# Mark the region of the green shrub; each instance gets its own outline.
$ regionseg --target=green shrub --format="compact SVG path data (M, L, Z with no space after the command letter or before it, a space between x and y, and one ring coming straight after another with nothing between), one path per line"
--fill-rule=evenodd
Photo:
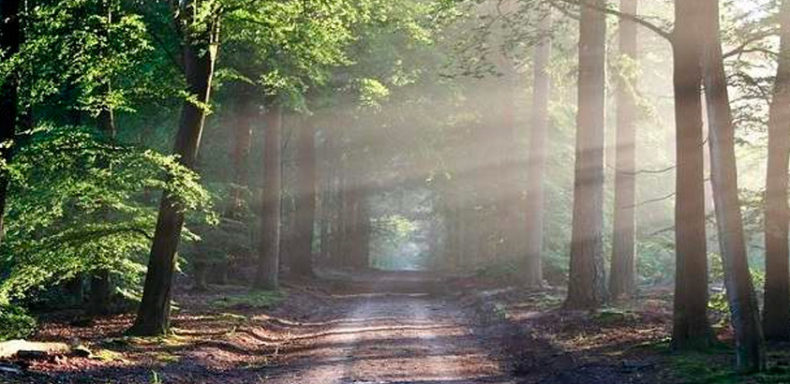
M36 320L31 316L27 312L24 308L12 305L0 305L0 341L12 339L20 339L25 338L31 335L35 332L37 325Z

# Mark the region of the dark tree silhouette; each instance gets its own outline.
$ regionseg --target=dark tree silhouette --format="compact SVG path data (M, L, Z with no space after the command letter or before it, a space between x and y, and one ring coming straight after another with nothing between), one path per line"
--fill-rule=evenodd
M676 160L676 203L675 210L676 270L672 343L674 349L706 348L712 342L712 333L707 317L708 293L708 276L705 220L704 167L701 92L701 43L695 29L700 15L699 2L676 0L675 5L675 27L673 36L675 113L677 135Z
M777 341L790 341L790 267L787 262L790 255L788 248L788 233L790 221L790 209L788 205L788 161L790 154L790 1L783 0L780 13L781 33L780 52L772 102L770 106L768 156L765 203L765 275L763 325L766 339Z
M708 112L711 167L711 178L720 250L724 268L725 283L733 326L735 333L737 368L743 372L762 371L765 367L765 353L759 311L748 264L738 192L737 169L735 153L735 135L720 38L719 17L719 0L703 0L704 8L697 23L699 32L704 39L702 61L704 86Z
M161 335L169 332L169 327L173 277L176 261L176 254L184 222L184 215L179 203L169 192L165 191L162 198L146 275L143 296L134 325L129 332L136 335ZM199 13L204 11L200 0L188 0L180 3L178 25L183 31L183 64L188 93L202 103L209 104L211 87L218 48L219 28L219 15L214 15L197 17ZM191 100L185 100L182 107L178 131L175 139L174 152L179 156L178 161L188 168L194 168L206 115L206 110ZM207 23L200 33L194 31L193 25L197 22Z

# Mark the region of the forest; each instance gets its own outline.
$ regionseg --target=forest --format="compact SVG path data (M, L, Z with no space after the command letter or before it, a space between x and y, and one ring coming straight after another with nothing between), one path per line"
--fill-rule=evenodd
M95 383L449 384L790 383L790 0L0 0L0 384Z

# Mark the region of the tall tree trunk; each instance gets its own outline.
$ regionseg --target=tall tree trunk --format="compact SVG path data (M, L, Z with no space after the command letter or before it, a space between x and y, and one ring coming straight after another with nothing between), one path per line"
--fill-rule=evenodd
M603 13L591 7L583 6L581 10L579 51L579 71L576 158L571 253L568 296L564 306L576 309L599 307L606 300L606 286L603 255L602 233L603 219L604 153L604 117L606 19ZM606 0L592 0L590 4L601 8L606 6Z
M254 284L255 288L272 290L280 288L278 278L280 253L282 177L282 107L273 105L268 107L265 113L264 152L263 176L264 187L261 205L261 231L259 251L259 262Z
M613 299L632 296L636 290L635 231L636 188L635 159L637 109L635 96L636 80L628 70L637 59L637 24L621 18L619 30L620 59L626 63L617 77L617 91L616 95L617 105L616 165L614 205L615 207L612 258L609 291ZM638 10L638 0L621 0L620 11L629 14L636 14Z
M705 91L710 129L711 179L721 255L724 267L725 283L735 333L737 366L740 371L749 372L759 371L765 369L765 353L759 311L748 264L738 192L734 131L719 33L719 0L704 0L703 18L698 23L701 35L704 39L702 61Z
M233 183L231 187L226 216L237 219L241 218L244 214L244 190L249 186L249 159L252 137L252 129L254 122L258 116L257 106L254 101L250 90L241 91L237 106L236 117L236 123L234 127L234 133L233 144L231 152L231 158L233 166Z
M90 287L91 290L88 311L91 316L107 315L110 311L110 304L112 293L112 287L110 279L110 272L108 268L102 268L91 274ZM99 128L106 137L113 141L116 141L117 129L115 122L115 115L112 106L108 105L101 110L98 116L97 120ZM111 5L106 1L105 4L107 19L107 37L109 37L109 29L113 21L113 17ZM104 87L105 95L110 96L112 92L112 81L108 78ZM106 218L109 212L105 212Z
M788 203L788 163L790 155L790 0L783 0L780 13L781 33L780 53L772 101L770 109L768 155L765 206L765 246L766 250L763 325L766 339L777 341L790 341L790 274L788 242L788 234L790 217Z
M542 268L542 256L545 206L545 178L547 154L549 119L549 112L548 108L551 91L551 79L548 71L552 48L552 41L549 35L552 24L551 15L548 10L540 25L539 32L542 36L533 54L534 62L532 112L528 168L528 181L526 205L526 253L524 282L528 287L540 287L543 281Z
M173 276L176 263L176 254L184 222L184 215L180 205L169 191L164 191L162 198L146 275L143 296L134 325L129 332L138 335L165 335L169 330ZM205 32L197 35L192 30L192 25L196 20L197 13L202 11L200 0L186 0L181 3L180 16L185 28L183 50L184 71L189 94L202 103L209 104L211 86L218 47L219 20L212 16L207 17ZM188 168L194 169L206 115L205 109L186 99L182 107L178 132L175 140L174 153L179 155L179 163Z
M312 252L316 205L316 169L315 146L315 133L314 122L309 118L303 118L297 133L297 175L295 205L294 254L289 255L289 265L292 272L301 276L313 277Z
M673 39L675 114L677 136L676 141L676 194L675 219L676 270L672 343L674 349L681 350L708 347L712 340L712 334L707 316L708 294L708 278L705 216L704 169L701 88L701 48L699 38L694 29L700 15L699 4L695 1L675 0L675 27Z
M17 0L0 0L0 61L8 60L19 51L22 38L19 13L21 1ZM16 73L12 73L6 79L0 79L0 142L4 145L11 144L15 136L18 111L18 79ZM9 177L7 172L0 172L0 242L4 234L4 217L6 206ZM11 162L13 150L7 146L2 148L2 159L7 164Z
M108 268L102 268L91 274L90 287L90 298L88 311L91 316L99 316L108 314L110 311L110 304L112 293L112 287L110 279L110 272ZM109 139L115 141L117 134L117 129L115 124L114 111L108 106L99 113L98 120L99 128ZM111 91L111 83L108 81L106 88L108 95ZM109 212L105 212L105 218L107 218Z

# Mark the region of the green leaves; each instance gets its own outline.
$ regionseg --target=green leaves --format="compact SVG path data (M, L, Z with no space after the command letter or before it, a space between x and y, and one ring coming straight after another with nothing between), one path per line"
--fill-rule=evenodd
M134 83L139 80L127 75L140 65L153 48L148 42L146 27L141 16L126 12L113 2L98 0L68 0L49 3L45 2L32 8L25 17L25 40L17 59L22 80L22 93L25 105L40 103L59 93L68 91L77 103L69 108L96 115L103 109L130 109L129 98L135 91ZM108 92L108 83L125 75L124 86Z
M175 158L138 147L116 144L87 128L41 126L25 137L14 161L6 170L12 175L5 241L0 249L4 259L0 260L0 271L8 276L0 284L0 300L24 297L31 289L40 288L82 273L106 267L124 280L137 280L148 251L156 220L156 191L167 189L186 212L198 214L205 219L213 218L208 192L201 186L197 174L178 164Z

